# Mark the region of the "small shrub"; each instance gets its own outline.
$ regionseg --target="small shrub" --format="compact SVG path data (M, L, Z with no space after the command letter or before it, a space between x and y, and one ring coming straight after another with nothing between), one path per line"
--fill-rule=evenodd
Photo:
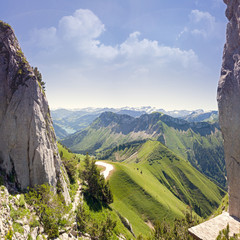
M38 220L37 221L36 217L33 217L33 218L29 223L30 228L34 228L40 226L40 224Z
M195 217L193 218L189 218L188 211L185 216L185 218L179 219L175 219L172 225L164 221L156 221L154 225L154 228L152 232L152 240L169 239L188 240L192 240L193 238L189 235L188 230L191 227L195 225L199 224L199 222Z
M227 224L227 227L221 231L220 231L218 236L217 236L216 240L238 240L240 235L240 234L236 234L232 237L229 236L230 231L229 224Z
M66 220L64 216L68 213L69 209L70 210L68 206L65 205L63 198L59 195L54 193L54 191L51 186L44 184L45 185L37 186L36 189L32 189L25 195L26 201L34 207L34 209L39 217L40 221L44 227L44 231L48 234L49 238L54 238L59 236L59 232L58 229L59 227L63 227L68 224L67 218Z
M0 20L0 26L4 28L4 29L11 28L11 26L7 23L4 22Z
M10 215L11 217L14 221L19 219L25 217L25 216L29 218L30 214L30 210L29 209L21 208L21 207L16 210L9 204L10 210Z
M36 66L34 69L33 67L33 71L36 77L38 82L39 82L40 86L43 90L44 91L46 91L45 83L42 79L42 76L40 72Z
M115 228L117 223L115 222L117 221L113 221L111 217L108 214L106 221L104 222L102 222L100 232L99 240L103 240L108 239L112 236L112 232L114 228Z
M29 234L28 235L27 240L33 240L32 236Z
M19 206L23 208L24 206L25 208L25 199L23 194L21 194L19 200Z
M23 234L24 232L24 230L22 226L18 223L14 222L13 224L13 228L14 232L17 232Z
M12 227L10 227L7 234L6 233L5 240L12 240L13 235L13 231Z
M78 189L79 186L78 183L77 183L70 185L70 189L69 193L72 201L74 201L74 198Z
M67 159L62 159L62 161L69 177L70 183L73 184L76 182L77 172L77 167L76 169L77 161L75 159L71 159L65 160Z
M89 216L84 207L84 205L80 204L79 203L77 210L76 218L77 226L78 230L82 233L85 233L87 229L87 223L89 220Z
M141 233L139 236L138 234L137 240L144 240L144 238Z

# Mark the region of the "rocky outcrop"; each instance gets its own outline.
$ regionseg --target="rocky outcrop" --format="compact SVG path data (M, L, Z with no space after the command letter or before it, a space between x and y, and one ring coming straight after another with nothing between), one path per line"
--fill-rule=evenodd
M229 21L227 26L226 39L226 43L224 47L222 68L221 71L221 76L219 81L218 92L219 120L224 140L224 145L226 165L228 181L229 203L229 214L238 218L240 218L240 1L236 0L223 0L227 5L226 16Z
M8 188L0 185L0 239L2 240L6 239L19 240L27 240L25 239L39 240L50 239L44 229L44 225L42 223L34 210L33 206L26 203L23 194L16 194L12 195L8 192ZM79 238L76 236L76 223L72 225L70 221L69 224L67 224L59 230L59 237L53 239L58 240L76 240ZM81 239L90 239L90 237L81 236ZM14 190L10 187L11 191ZM75 217L74 213L72 217Z
M61 184L66 201L70 201L66 183L62 174L61 161L58 152L55 134L52 125L48 103L45 94L32 69L27 62L11 27L0 21L0 137L0 168L6 172L8 176L16 182L18 187L22 190L26 189L28 186L33 187L45 183L55 186Z

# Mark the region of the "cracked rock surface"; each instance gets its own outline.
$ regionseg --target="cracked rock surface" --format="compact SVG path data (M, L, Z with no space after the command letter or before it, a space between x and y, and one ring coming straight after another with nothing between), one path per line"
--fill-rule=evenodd
M224 140L224 146L226 165L228 182L229 202L229 214L240 219L240 0L223 0L227 5L226 16L229 20L226 33L226 43L224 47L222 67L218 88L218 94L219 120Z
M19 44L11 27L0 21L0 137L0 168L6 172L16 182L18 187L22 190L26 189L28 186L33 187L45 183L55 186L60 181L66 202L70 202L70 199L66 183L63 176L63 171L61 167L61 161L58 152L55 134L52 125L48 103L44 91L38 81L20 48Z

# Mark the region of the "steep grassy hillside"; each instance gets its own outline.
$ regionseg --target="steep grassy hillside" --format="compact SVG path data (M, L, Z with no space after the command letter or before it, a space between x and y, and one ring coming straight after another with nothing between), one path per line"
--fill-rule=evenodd
M175 217L183 217L189 205L190 205L195 212L204 217L210 215L218 206L222 198L226 193L200 173L187 162L170 151L159 142L150 140L135 147L129 147L113 153L112 157L114 156L121 157L121 163L113 163L115 170L110 179L110 183L114 196L114 201L112 207L127 218L133 226L133 230L137 233L141 232L146 234L150 231L146 222L165 219L172 222Z
M109 112L105 112L98 118L86 129L68 137L63 140L64 145L68 146L72 151L82 153L88 152L92 154L98 154L108 149L130 142L150 139L157 140L165 145L178 155L187 160L197 169L215 181L223 187L226 187L225 171L225 167L222 136L217 123L199 122L189 122L159 113L145 114L138 118L134 118L127 115L120 115Z

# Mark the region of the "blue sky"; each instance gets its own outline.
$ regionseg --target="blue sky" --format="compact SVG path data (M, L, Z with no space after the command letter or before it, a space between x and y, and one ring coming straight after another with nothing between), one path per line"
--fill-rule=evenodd
M192 110L201 108L206 110L217 109L216 98L217 83L219 78L226 26L225 5L222 0L95 0L0 0L1 6L0 10L1 20L9 23L14 29L25 55L32 66L37 66L41 72L46 83L48 101L51 108L63 107L67 108L96 107L151 106L168 110L181 109L187 109Z

